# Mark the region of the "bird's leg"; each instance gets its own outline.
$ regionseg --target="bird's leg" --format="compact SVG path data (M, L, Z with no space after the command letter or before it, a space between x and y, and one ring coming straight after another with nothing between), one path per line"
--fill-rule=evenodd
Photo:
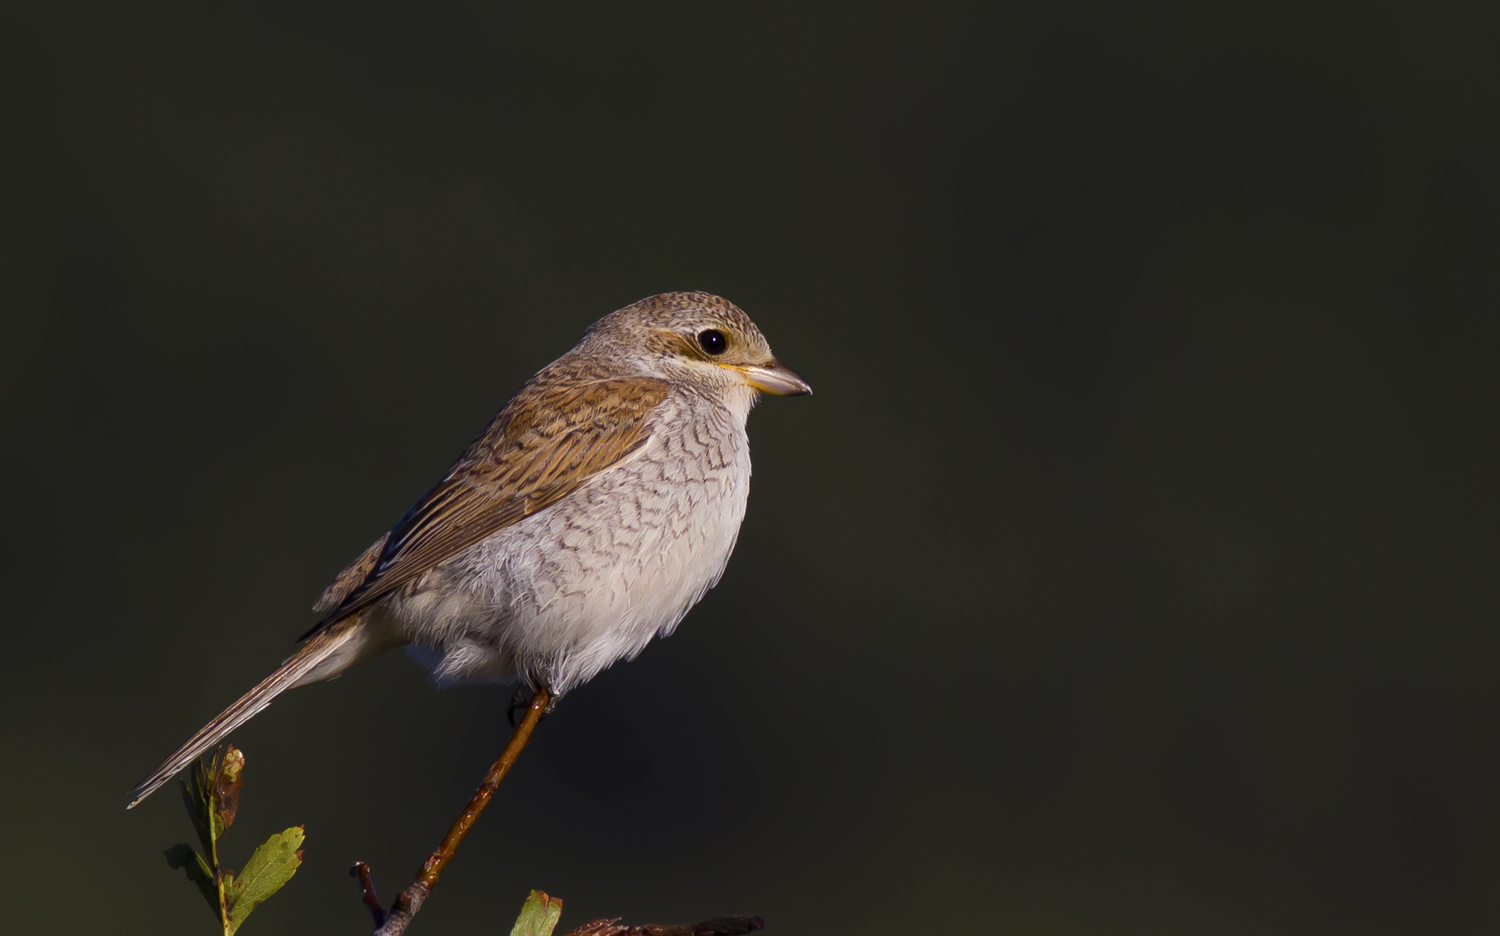
M462 813L452 825L438 848L425 860L417 877L397 898L390 912L376 931L375 936L399 936L434 888L441 873L470 829L485 809L502 780L528 742L533 731L549 707L553 697L548 689L540 688L535 691L520 722L498 760L494 763Z

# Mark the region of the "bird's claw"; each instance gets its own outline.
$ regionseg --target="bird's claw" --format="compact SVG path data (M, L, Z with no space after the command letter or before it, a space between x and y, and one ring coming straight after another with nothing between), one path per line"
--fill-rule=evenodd
M525 712L530 706L536 691L524 683L518 685L507 710L507 721L512 728L516 727L518 723L517 714ZM543 719L554 710L557 700L557 695L552 695L542 716Z

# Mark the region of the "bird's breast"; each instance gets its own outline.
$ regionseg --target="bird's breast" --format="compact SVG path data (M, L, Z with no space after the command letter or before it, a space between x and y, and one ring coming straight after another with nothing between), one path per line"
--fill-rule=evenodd
M500 678L516 673L564 693L621 658L634 657L654 635L670 633L686 613L719 578L730 555L745 511L750 477L749 451L742 415L722 407L695 405L691 399L665 402L646 446L630 460L600 474L548 509L504 529L434 570L431 586L403 599L402 615L442 681Z

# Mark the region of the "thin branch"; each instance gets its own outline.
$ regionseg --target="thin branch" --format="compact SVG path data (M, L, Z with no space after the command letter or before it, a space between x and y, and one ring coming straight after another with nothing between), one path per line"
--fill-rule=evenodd
M453 824L437 850L432 853L424 863L418 880L430 890L436 886L440 875L470 829L485 809L499 785L527 744L536 726L546 712L552 697L547 688L537 690L512 738L479 787L464 810Z
M416 879L399 894L388 914L381 914L368 867L362 862L356 864L350 873L360 879L362 896L367 906L372 908L375 924L375 936L401 936L437 883L440 875L471 828L483 812L501 782L527 744L534 729L545 713L551 700L550 692L543 688L536 691L524 715L499 759L495 762L463 811L450 828L439 847L425 860Z
M350 874L358 879L361 887L361 899L371 914L374 922L374 927L378 930L385 922L385 911L380 905L368 864L358 860L350 870Z
M565 936L741 936L764 928L763 918L756 916L718 917L698 924L676 925L647 924L640 926L628 926L619 924L618 919L603 919L592 921L570 932Z

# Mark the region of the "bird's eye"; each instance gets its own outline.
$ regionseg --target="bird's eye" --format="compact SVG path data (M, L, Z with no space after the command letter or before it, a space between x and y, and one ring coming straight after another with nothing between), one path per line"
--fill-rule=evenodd
M706 353L717 356L727 351L727 340L721 331L714 329L707 329L698 334L697 339L700 346Z

